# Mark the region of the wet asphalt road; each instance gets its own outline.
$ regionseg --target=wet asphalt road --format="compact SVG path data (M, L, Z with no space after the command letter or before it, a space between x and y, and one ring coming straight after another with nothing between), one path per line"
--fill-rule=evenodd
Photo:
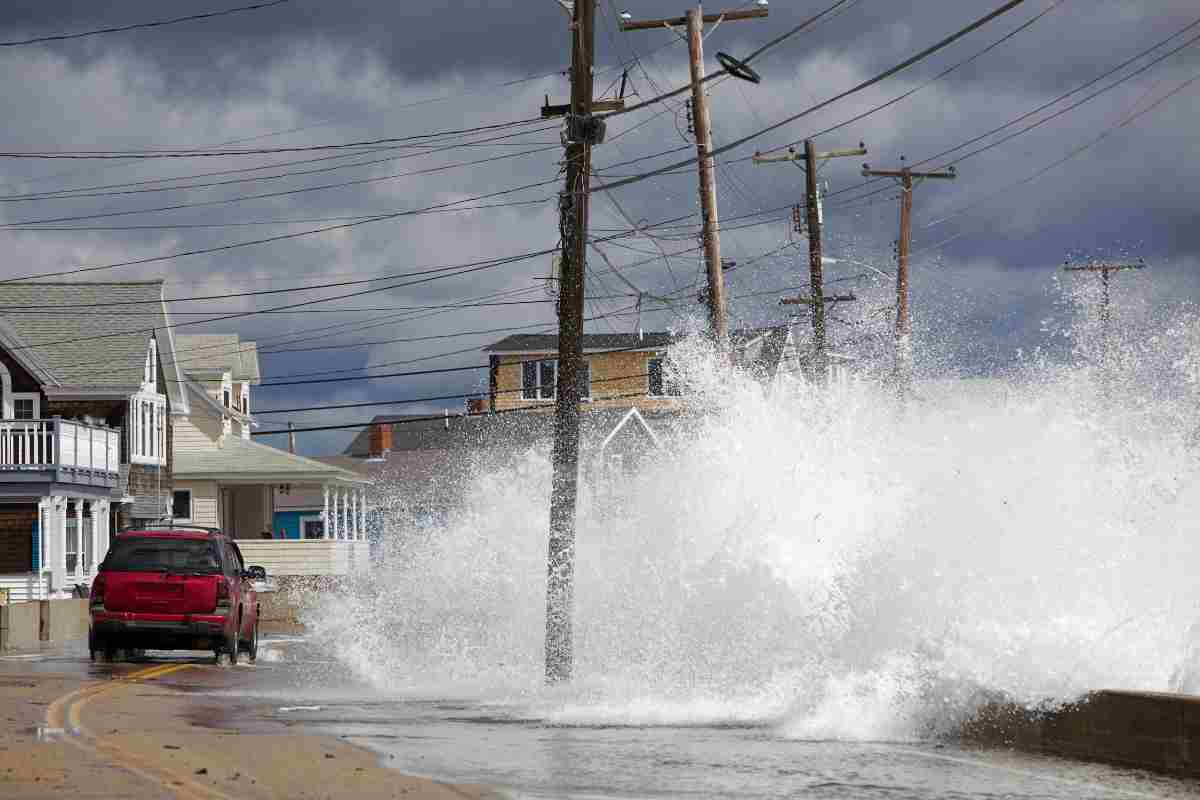
M99 681L124 676L153 664L189 664L155 681L195 699L186 705L188 721L208 727L231 727L247 732L287 729L329 735L376 751L386 764L407 773L447 780L479 782L499 787L515 797L546 798L656 797L971 798L1200 798L1198 785L1137 771L1006 752L981 751L936 744L786 740L767 726L672 726L554 725L522 708L467 699L392 695L352 679L341 664L312 650L299 636L264 639L257 664L219 667L207 653L157 653L133 663L92 664L83 648L21 656L0 656L0 672L58 673Z

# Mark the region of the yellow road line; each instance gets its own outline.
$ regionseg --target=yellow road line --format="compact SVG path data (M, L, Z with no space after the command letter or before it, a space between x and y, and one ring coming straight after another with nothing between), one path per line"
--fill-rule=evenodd
M66 729L63 741L92 754L102 756L130 772L186 800L236 800L232 795L228 795L213 787L202 784L185 775L178 774L145 758L126 751L96 735L83 724L81 713L85 706L100 695L137 682L151 680L195 666L190 664L169 664L142 669L110 681L85 686L56 699L47 710L47 723L49 727Z

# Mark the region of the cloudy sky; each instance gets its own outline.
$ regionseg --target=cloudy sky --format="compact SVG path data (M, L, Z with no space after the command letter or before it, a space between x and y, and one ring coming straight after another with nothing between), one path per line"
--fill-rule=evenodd
M473 132L350 148L179 159L91 160L0 159L3 274L11 278L153 259L144 263L73 274L71 279L165 278L169 298L212 298L171 304L177 323L328 298L328 302L179 329L235 331L259 342L266 381L362 375L485 363L480 348L510 332L552 330L555 315L544 289L550 257L532 257L413 284L411 273L554 248L561 146L555 122L472 130L536 118L544 97L567 99L568 19L555 1L418 3L375 0L293 0L272 7L175 25L0 49L6 109L2 149L6 153L295 148L468 130ZM920 162L982 136L927 166L957 165L959 179L924 183L914 195L913 314L939 370L975 373L999 370L1046 340L1047 320L1062 312L1056 270L1066 259L1144 257L1151 270L1119 279L1143 304L1189 302L1196 294L1200 156L1198 103L1200 64L1200 9L1186 0L1028 0L1016 9L901 74L731 150L719 161L718 182L724 254L740 263L729 279L734 323L754 325L787 319L777 300L806 283L805 243L790 232L789 205L799 200L803 174L789 165L755 166L747 156L815 134L912 91L911 96L817 139L823 149L866 143L871 155L827 164L826 253L843 261L827 270L832 289L853 288L861 298L832 335L848 350L884 330L892 288L861 264L891 273L898 218L896 191L884 181L861 187L860 162L885 167ZM763 83L710 82L715 144L734 141L825 100L890 67L989 12L999 0L851 1L755 61ZM600 245L623 279L593 251L588 290L592 331L678 327L698 312L695 172L683 171L594 196L592 233L600 238L681 216L686 219ZM611 97L627 71L627 93L646 99L686 81L686 49L671 31L617 32L619 11L641 18L682 14L684 7L662 0L599 1L596 91ZM455 400L301 414L268 409L452 395L481 387L483 371L260 388L255 399L263 420L347 424L387 412L415 413L462 406ZM239 4L195 0L18 0L0 6L0 41L12 42L220 10ZM596 148L594 168L607 181L687 158L691 143L682 97L609 120L608 143ZM721 24L706 41L706 66L713 72L718 49L742 56L834 2L774 0L768 19ZM334 452L353 432L302 436L308 453ZM676 304L637 300L635 288ZM479 301L509 305L430 308Z

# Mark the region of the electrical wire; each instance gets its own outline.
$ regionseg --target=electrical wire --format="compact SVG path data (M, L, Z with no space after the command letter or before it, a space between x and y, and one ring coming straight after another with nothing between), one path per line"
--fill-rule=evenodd
M913 167L922 166L970 146L1023 121L1098 83L1200 25L1200 17L1188 25L1088 81L1004 123L966 141L913 164ZM1184 49L1200 41L1200 36L1195 36L1130 73L1076 102L1010 135L948 163L955 164L997 146L1058 117L1141 74ZM853 191L887 179L874 178L831 193L826 197L831 197ZM891 186L839 202L833 207L840 207L878 194L891 188Z
M133 151L0 151L0 158L55 159L142 159L220 157L312 152L331 150L369 148L400 143L509 128L545 122L539 117L490 124L452 130L340 143L289 147L241 149L191 149L181 148ZM552 130L555 126L543 126L540 130Z
M250 5L162 20L138 23L75 33L36 37L22 40L0 42L0 47L12 47L78 39L97 35L158 27L225 16L238 13L264 9L284 4L292 0L271 0Z
M211 247L180 251L166 255L149 257L95 266L87 266L4 279L0 279L0 283L21 282L45 278L103 271L122 267L164 262L180 258L226 251L310 236L337 230L349 229L371 223L418 215L434 210L454 207L463 203L511 194L556 183L558 179L553 179L446 202L422 208L371 217L363 220Z
M818 111L897 74L948 46L1022 4L1026 0L1009 0L1002 5L986 15L894 66L824 101L795 114L786 117L746 136L713 149L707 156L712 158L741 146L759 137ZM609 190L633 184L670 171L696 164L700 158L693 157L592 189Z

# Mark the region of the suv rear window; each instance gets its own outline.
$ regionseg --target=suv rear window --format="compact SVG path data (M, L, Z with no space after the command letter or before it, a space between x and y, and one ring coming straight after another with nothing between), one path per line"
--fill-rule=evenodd
M210 574L219 574L221 570L221 561L216 547L211 540L155 537L123 537L116 540L104 561L103 568L112 571L145 572L158 572L165 571Z

